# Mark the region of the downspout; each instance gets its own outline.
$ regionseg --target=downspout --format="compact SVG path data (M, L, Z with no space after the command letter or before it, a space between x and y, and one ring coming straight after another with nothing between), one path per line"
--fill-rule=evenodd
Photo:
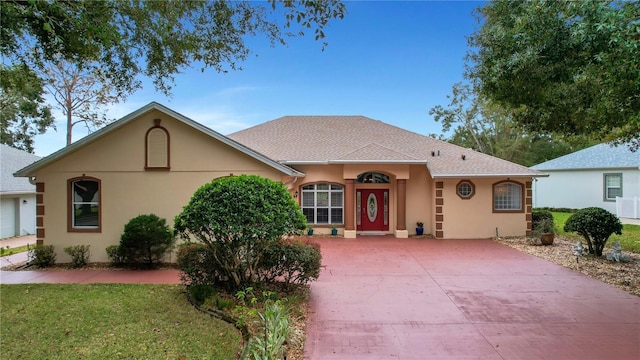
M286 182L283 184L287 186L287 189L289 185L292 185L297 181L298 177L299 176L294 176L294 177L291 181L287 182Z

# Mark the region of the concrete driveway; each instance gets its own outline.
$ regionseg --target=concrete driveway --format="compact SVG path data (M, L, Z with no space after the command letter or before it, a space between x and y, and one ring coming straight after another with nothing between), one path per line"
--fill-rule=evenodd
M320 239L324 267L318 281L312 284L305 351L305 359L541 359L640 359L640 298L576 272L489 240L396 239L389 237L362 237L355 239Z

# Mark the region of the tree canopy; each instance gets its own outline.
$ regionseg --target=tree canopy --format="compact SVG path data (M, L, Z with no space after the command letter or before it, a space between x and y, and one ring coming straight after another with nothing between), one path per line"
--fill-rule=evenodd
M631 148L637 149L640 143L640 1L601 1L595 0L573 1L540 0L524 1L495 0L478 9L478 17L482 24L479 30L468 39L473 49L469 51L467 75L478 87L483 96L510 110L516 123L528 130L540 133L558 133L566 135L585 135L618 143L631 142Z
M43 92L43 82L35 73L25 66L12 66L0 65L0 142L7 145L29 152L33 152L33 136L44 133L48 127L53 126L54 122L50 107L44 104Z
M0 49L6 72L25 68L40 79L29 84L42 88L44 73L51 63L61 60L89 72L99 68L106 77L106 81L115 87L118 98L125 96L140 88L142 76L150 78L157 89L169 95L176 75L188 67L212 68L219 72L239 69L239 64L251 53L245 39L250 36L263 36L272 44L286 44L286 38L312 32L317 40L324 40L324 30L331 20L344 18L345 5L338 0L313 1L293 0L261 2L210 0L181 1L177 0L155 1L105 0L81 1L9 0L0 2ZM30 89L13 87L14 91L27 91ZM39 118L38 126L45 124L45 118ZM1 96L10 90L0 87ZM13 124L19 121L12 117Z

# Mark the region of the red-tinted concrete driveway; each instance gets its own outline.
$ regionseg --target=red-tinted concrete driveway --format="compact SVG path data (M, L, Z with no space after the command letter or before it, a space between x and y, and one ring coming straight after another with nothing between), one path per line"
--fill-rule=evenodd
M309 359L543 359L640 359L640 298L573 271L489 240L458 240L396 239L388 237L361 237L357 239L320 239L324 267L318 281L312 284L305 357Z

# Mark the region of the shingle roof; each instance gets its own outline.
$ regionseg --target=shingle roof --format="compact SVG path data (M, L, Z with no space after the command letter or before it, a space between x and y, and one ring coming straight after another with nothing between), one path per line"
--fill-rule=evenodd
M35 192L35 186L31 184L27 178L18 178L13 176L14 172L37 161L40 157L24 151L16 149L4 144L0 144L0 193L4 194L13 193L26 193Z
M273 159L289 165L312 163L369 163L373 162L386 163L408 163L427 164L432 177L526 176L539 176L543 174L517 164L409 131L375 120L362 116L286 116L229 135L227 136Z
M600 144L551 160L532 166L531 169L542 171L547 170L591 169L622 168L640 168L640 152L631 152L626 145L614 146L607 144Z
M187 117L156 102L151 102L145 106L104 127L93 133L52 154L29 166L22 168L16 172L16 176L32 176L39 169L76 150L121 127L137 118L143 114L153 110L160 111L205 134L279 171L285 174L295 176L302 176L303 174L283 164L277 162L225 136Z

